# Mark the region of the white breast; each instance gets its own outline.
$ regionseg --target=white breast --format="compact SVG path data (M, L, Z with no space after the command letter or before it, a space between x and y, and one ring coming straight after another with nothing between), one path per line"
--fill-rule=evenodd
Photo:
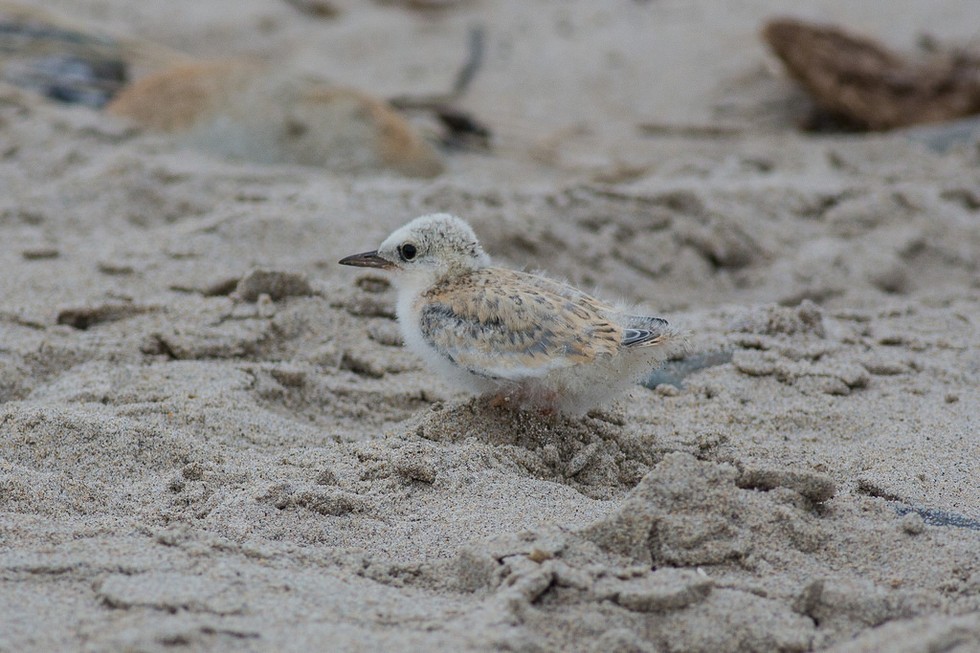
M408 284L400 286L396 307L396 314L404 342L407 348L422 359L426 366L442 376L457 388L460 386L464 389L479 393L485 392L496 386L493 382L474 375L452 363L445 354L438 351L424 339L420 326L420 296L425 288L415 288Z

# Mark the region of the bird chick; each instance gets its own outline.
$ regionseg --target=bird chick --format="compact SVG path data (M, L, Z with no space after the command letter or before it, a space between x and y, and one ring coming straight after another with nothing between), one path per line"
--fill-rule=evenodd
M406 346L458 387L493 396L496 402L580 416L638 381L671 354L682 338L663 318L633 315L562 282L544 276L493 266L467 222L446 213L418 217L388 236L377 250L345 257L339 264L390 270L398 292L397 317Z

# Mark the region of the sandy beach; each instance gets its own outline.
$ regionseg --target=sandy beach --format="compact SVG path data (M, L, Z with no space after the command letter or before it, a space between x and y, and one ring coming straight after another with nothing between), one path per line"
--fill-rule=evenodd
M356 2L55 0L32 3L87 28L160 46L156 57L248 60L279 77L309 79L387 99L446 95L476 44L481 48L472 78L452 104L490 129L490 148L439 146L440 125L427 111L405 111L423 168L367 157L354 169L236 159L206 148L197 137L147 131L107 111L55 102L7 82L0 90L0 651L551 651L616 652L835 651L980 651L980 128L941 147L931 131L813 134L798 129L809 102L758 38L762 24L785 11L784 2L581 1L555 3L497 0ZM616 402L579 419L502 409L456 391L402 347L395 316L395 291L384 274L338 266L340 257L370 249L412 217L438 211L465 217L497 264L549 274L668 319L689 333L689 351ZM799 2L795 16L845 25L906 53L919 52L924 34L950 47L980 48L980 5L959 0L872 2Z

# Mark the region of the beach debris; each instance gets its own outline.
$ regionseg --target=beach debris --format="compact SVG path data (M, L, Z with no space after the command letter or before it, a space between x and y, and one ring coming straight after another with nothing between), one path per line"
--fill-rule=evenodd
M46 14L10 3L0 3L0 80L31 90L51 99L71 103L78 103L97 108L104 106L127 81L127 65L118 42L110 37L86 32L56 21Z
M922 61L912 61L892 51L869 37L855 34L840 26L816 24L789 18L770 20L762 29L762 38L782 61L790 75L805 88L824 115L812 124L828 123L862 130L881 131L921 124L943 122L980 113L980 55L957 51L939 54Z
M422 96L406 95L395 97L389 100L394 108L407 112L431 112L444 130L441 139L443 146L453 149L473 149L486 150L490 149L493 135L489 127L481 122L469 112L459 107L458 103L467 90L483 64L485 48L485 29L481 26L475 26L469 30L467 57L457 74L452 88L448 93Z
M52 100L98 108L104 107L131 79L161 68L190 60L188 56L155 43L114 34L29 5L0 0L0 81L35 92Z

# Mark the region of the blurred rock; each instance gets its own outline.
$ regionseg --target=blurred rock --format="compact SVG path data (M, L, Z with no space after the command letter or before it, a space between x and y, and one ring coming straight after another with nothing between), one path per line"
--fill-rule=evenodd
M113 35L95 27L31 6L0 0L0 80L30 90L57 101L100 108L106 105L131 78L188 59L185 55L150 42Z
M125 88L107 107L109 113L134 121L145 128L173 133L194 146L234 158L261 163L287 163L322 167L344 174L391 170L411 177L433 177L444 169L437 151L403 118L384 101L357 90L333 87L316 80L282 75L276 70L240 60L220 60L177 65L146 77Z

